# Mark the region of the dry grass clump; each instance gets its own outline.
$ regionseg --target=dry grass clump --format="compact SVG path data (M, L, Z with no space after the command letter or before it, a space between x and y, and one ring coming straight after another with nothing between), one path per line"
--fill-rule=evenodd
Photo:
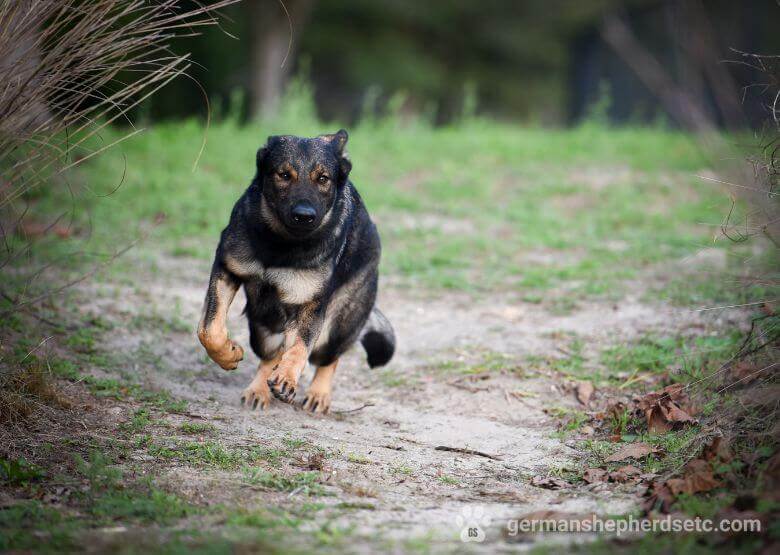
M54 379L51 374L41 361L36 361L31 364L16 364L4 365L0 367L0 425L16 424L32 416L43 407L69 408L70 404L67 399L60 394Z
M238 0L186 2L175 0L6 0L0 3L0 245L0 269L8 271L28 264L33 239L25 232L25 217L31 218L28 192L36 188L67 185L64 172L140 131L134 128L121 138L108 144L92 141L104 128L120 118L129 121L128 111L190 67L189 54L179 55L171 51L170 44L176 37L195 35L200 27L216 24L215 10ZM63 226L67 209L50 227Z

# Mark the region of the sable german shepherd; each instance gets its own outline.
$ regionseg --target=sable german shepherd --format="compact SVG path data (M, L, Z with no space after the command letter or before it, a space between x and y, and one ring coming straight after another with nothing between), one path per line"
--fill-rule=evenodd
M312 412L327 412L330 406L332 382L339 357L359 338L371 367L385 365L391 358L395 348L394 332L387 318L375 307L380 253L380 238L355 187L348 178L352 166L345 151L348 135L343 129L334 134L308 138L272 135L256 155L256 176L235 205L216 252L197 336L211 358L225 370L234 370L243 357L243 348L228 337L226 322L229 307L239 287L243 285L247 300L245 311L248 318L251 347L261 360L256 376L242 394L242 403L249 408L267 408L272 396L291 404L297 392L299 378L308 360L318 368L301 405Z

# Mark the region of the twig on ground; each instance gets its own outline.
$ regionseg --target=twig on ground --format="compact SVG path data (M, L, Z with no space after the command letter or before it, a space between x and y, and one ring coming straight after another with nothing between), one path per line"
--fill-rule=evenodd
M493 455L479 451L466 448L453 447L445 446L437 446L434 450L441 451L452 452L471 455L484 457L493 460L500 461L502 460L499 456Z
M484 387L472 386L461 383L466 380L471 381L486 380L491 378L492 374L489 372L484 372L486 373L464 375L449 381L448 385L474 393L481 391L488 391L492 388L488 386Z
M535 398L539 396L534 393L530 392L526 392L521 390L515 390L511 391L507 390L504 390L505 399L510 403L512 398L525 404L527 404L525 398Z
M344 410L332 411L333 414L344 414L356 412L365 409L365 408L375 406L375 404L370 402L367 402L361 406L351 409Z
M471 386L456 382L447 384L460 389L468 391L472 393L476 393L482 391L490 391L491 388L489 386L481 387L475 386Z

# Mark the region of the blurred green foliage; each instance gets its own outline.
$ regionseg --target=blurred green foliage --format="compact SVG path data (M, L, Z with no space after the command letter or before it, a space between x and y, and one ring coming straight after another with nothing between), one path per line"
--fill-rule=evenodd
M613 128L594 120L569 130L522 127L466 116L447 126L434 126L424 119L410 119L391 114L367 119L350 129L349 150L355 167L351 176L379 227L383 240L383 274L401 282L431 290L447 288L473 292L508 291L549 299L549 291L565 292L570 304L587 297L619 298L637 279L663 273L651 295L666 299L674 290L678 303L689 301L676 284L696 282L689 276L670 271L664 264L696 255L700 250L734 248L726 241L712 243L713 233L731 202L714 184L695 177L708 163L690 136L661 126ZM320 122L313 107L313 89L301 79L295 81L276 118L245 126L234 116L221 119L206 130L198 120L160 124L79 168L70 178L76 201L75 232L68 248L93 253L109 253L133 238L149 234L130 258L113 263L114 276L135 273L139 259L145 257L152 266L159 254L210 259L234 203L255 175L255 153L271 133L313 135L336 130L339 124ZM54 215L70 202L69 192L63 190L37 199L36 209ZM729 284L718 291L738 300L759 293ZM711 286L690 289L699 303L706 299ZM114 140L122 131L110 128L102 140ZM205 135L207 144L194 172L193 167ZM238 114L241 107L233 106L227 113ZM67 260L82 263L78 256Z
M293 20L292 51L285 65L295 75L304 70L315 85L317 111L323 118L354 122L369 109L393 103L408 114L426 114L438 123L449 122L464 111L474 110L474 99L480 112L500 118L535 123L566 123L582 103L587 106L598 92L574 74L584 70L590 80L606 79L605 71L620 87L624 110L635 110L637 114L623 114L623 120L654 111L644 104L655 104L629 67L599 43L599 26L606 13L627 13L641 41L664 62L670 73L686 62L675 57L683 48L674 32L686 23L675 20L674 9L683 3L672 0L449 0L445 2L422 2L415 0L312 0L310 15ZM267 24L283 26L286 33L288 24L279 0L246 0L224 10L220 28L203 29L204 36L177 40L172 47L179 52L192 52L191 76L204 87L202 92L193 80L182 79L169 86L147 104L145 113L155 118L205 113L204 90L219 112L236 89L249 94L253 71L250 49ZM778 48L777 35L771 21L778 7L770 0L741 5L725 0L712 0L705 3L706 12L720 41L714 59L733 59L731 48L772 52ZM252 19L265 12L267 21Z

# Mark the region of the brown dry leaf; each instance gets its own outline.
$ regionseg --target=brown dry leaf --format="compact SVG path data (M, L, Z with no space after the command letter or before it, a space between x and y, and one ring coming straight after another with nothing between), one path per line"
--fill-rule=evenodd
M589 484L606 481L607 477L607 471L603 469L597 468L589 468L585 470L583 476L583 480Z
M617 469L609 474L609 479L612 481L622 483L627 482L630 478L641 475L641 470L634 466L630 465L626 465Z
M673 384L660 391L648 393L644 397L634 400L638 408L645 416L648 426L648 430L652 433L662 433L671 431L677 424L696 423L696 419L692 416L695 410L682 384Z
M531 485L542 488L547 489L555 490L564 488L569 486L569 483L562 479L550 476L545 477L541 476L534 476L531 481Z
M714 459L718 459L724 462L730 462L733 458L727 441L722 437L715 437L709 444L704 447L702 454L702 458L707 461L710 461Z
M761 374L761 367L746 361L741 361L730 368L727 381L733 384L738 383L743 386L752 382L759 378Z
M653 481L648 491L649 496L644 506L645 511L649 512L657 510L667 514L674 500L674 496L668 486L664 483L657 481Z
M652 453L658 452L658 449L644 442L628 443L615 453L604 460L607 462L617 462L632 458L639 460Z
M653 434L658 434L665 433L671 430L673 426L663 415L659 406L654 406L645 412L649 432Z
M666 484L674 496L678 496L682 493L691 494L709 491L721 485L721 483L714 477L710 463L701 459L696 459L688 463L683 478L676 478L667 480Z
M642 473L640 469L632 465L627 465L617 469L618 472L622 472L628 476L640 475Z
M591 382L583 381L577 384L576 389L576 395L579 402L585 406L588 406L595 389Z

